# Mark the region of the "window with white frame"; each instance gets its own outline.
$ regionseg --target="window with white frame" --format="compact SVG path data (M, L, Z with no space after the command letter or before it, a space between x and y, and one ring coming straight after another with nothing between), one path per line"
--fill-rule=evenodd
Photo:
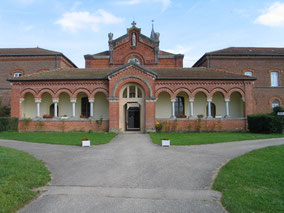
M134 85L129 85L131 86L127 86L124 90L122 94L122 97L125 98L142 98L142 92L140 88L138 86Z
M272 108L279 106L280 106L280 104L279 100L275 99L274 99L272 103Z
M270 75L271 81L271 85L272 87L276 87L279 86L278 75L280 74L277 72L271 72Z
M248 76L252 76L253 75L252 71L245 71L244 75Z
M22 75L22 73L20 72L15 72L14 74L13 72L13 77L21 77Z

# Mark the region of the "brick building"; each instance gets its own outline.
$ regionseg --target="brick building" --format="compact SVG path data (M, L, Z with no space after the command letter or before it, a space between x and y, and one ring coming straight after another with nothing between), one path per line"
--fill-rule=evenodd
M53 70L9 79L12 84L11 116L20 118L19 129L23 131L41 130L50 131L82 131L95 130L116 132L137 130L145 132L155 131L155 125L157 121L162 122L165 130L195 130L200 127L207 130L246 130L246 115L253 112L253 95L254 77L206 68L183 68L183 55L169 53L159 49L159 33L152 31L150 37L141 34L141 29L137 28L134 21L132 27L127 29L127 34L113 40L113 34L109 33L109 50L100 53L91 55L85 55L86 65L85 69L71 68L61 68ZM197 121L197 117L202 117L201 123Z
M11 88L10 83L6 80L11 77L19 77L23 75L41 72L62 67L69 68L67 67L73 68L77 66L61 53L40 48L0 48L0 99L3 105L9 105L10 101L11 92Z
M283 106L284 96L284 48L267 48L245 47L232 47L212 52L206 53L192 66L194 67L204 67L217 70L256 77L257 79L254 85L254 113L264 113L271 112L272 108L276 106Z

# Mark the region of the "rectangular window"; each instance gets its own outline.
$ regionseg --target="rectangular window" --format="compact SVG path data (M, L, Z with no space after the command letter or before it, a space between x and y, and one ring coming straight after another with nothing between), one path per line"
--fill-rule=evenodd
M175 104L175 114L177 117L180 116L184 115L184 97L178 96L177 96Z
M271 86L273 87L275 87L279 86L278 77L278 72L271 72L270 74L271 82Z
M244 74L247 76L252 76L252 72L250 71L246 71Z
M88 97L83 97L81 100L81 116L83 116L87 118L90 117L90 106L89 102Z
M22 73L14 73L14 75L12 76L17 77L21 77L22 75Z

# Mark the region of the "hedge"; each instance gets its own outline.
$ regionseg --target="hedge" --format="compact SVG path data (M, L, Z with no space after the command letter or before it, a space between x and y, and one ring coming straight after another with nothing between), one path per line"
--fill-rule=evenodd
M250 114L252 115L248 115L248 128L250 132L257 133L277 133L281 134L283 130L283 127L282 122L280 116L276 116L271 114Z
M0 117L0 132L3 131L17 131L18 129L18 118L6 117Z

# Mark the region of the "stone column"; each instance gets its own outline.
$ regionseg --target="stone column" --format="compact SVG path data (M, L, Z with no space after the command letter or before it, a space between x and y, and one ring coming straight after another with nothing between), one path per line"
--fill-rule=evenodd
M193 118L193 106L194 98L189 98L189 118Z
M90 117L93 117L94 116L93 107L94 102L94 98L89 98L88 101L89 99L90 107Z
M207 118L210 118L208 119L212 118L211 113L211 106L212 98L207 98L208 106L208 114Z
M138 98L138 88L139 87L135 86L135 98Z
M54 104L54 117L57 118L58 116L58 111L57 111L59 99L57 98L53 98L52 100Z
M172 113L170 118L173 119L175 119L176 118L175 113L175 105L176 99L174 98L171 99L172 107L171 106L172 110Z
M20 98L19 102L20 104L20 110L19 108L20 113L20 117L24 117L23 114L22 108L22 104L24 100L24 98Z
M75 118L75 111L76 113L75 109L76 110L75 106L76 108L75 104L76 106L76 98L70 98L70 102L72 103L72 117Z
M40 118L40 108L41 98L35 98L35 102L37 106L36 113L36 117L39 118Z
M225 103L226 107L225 110L226 108L225 113L225 118L229 118L230 117L229 114L229 106L230 98L225 98Z

